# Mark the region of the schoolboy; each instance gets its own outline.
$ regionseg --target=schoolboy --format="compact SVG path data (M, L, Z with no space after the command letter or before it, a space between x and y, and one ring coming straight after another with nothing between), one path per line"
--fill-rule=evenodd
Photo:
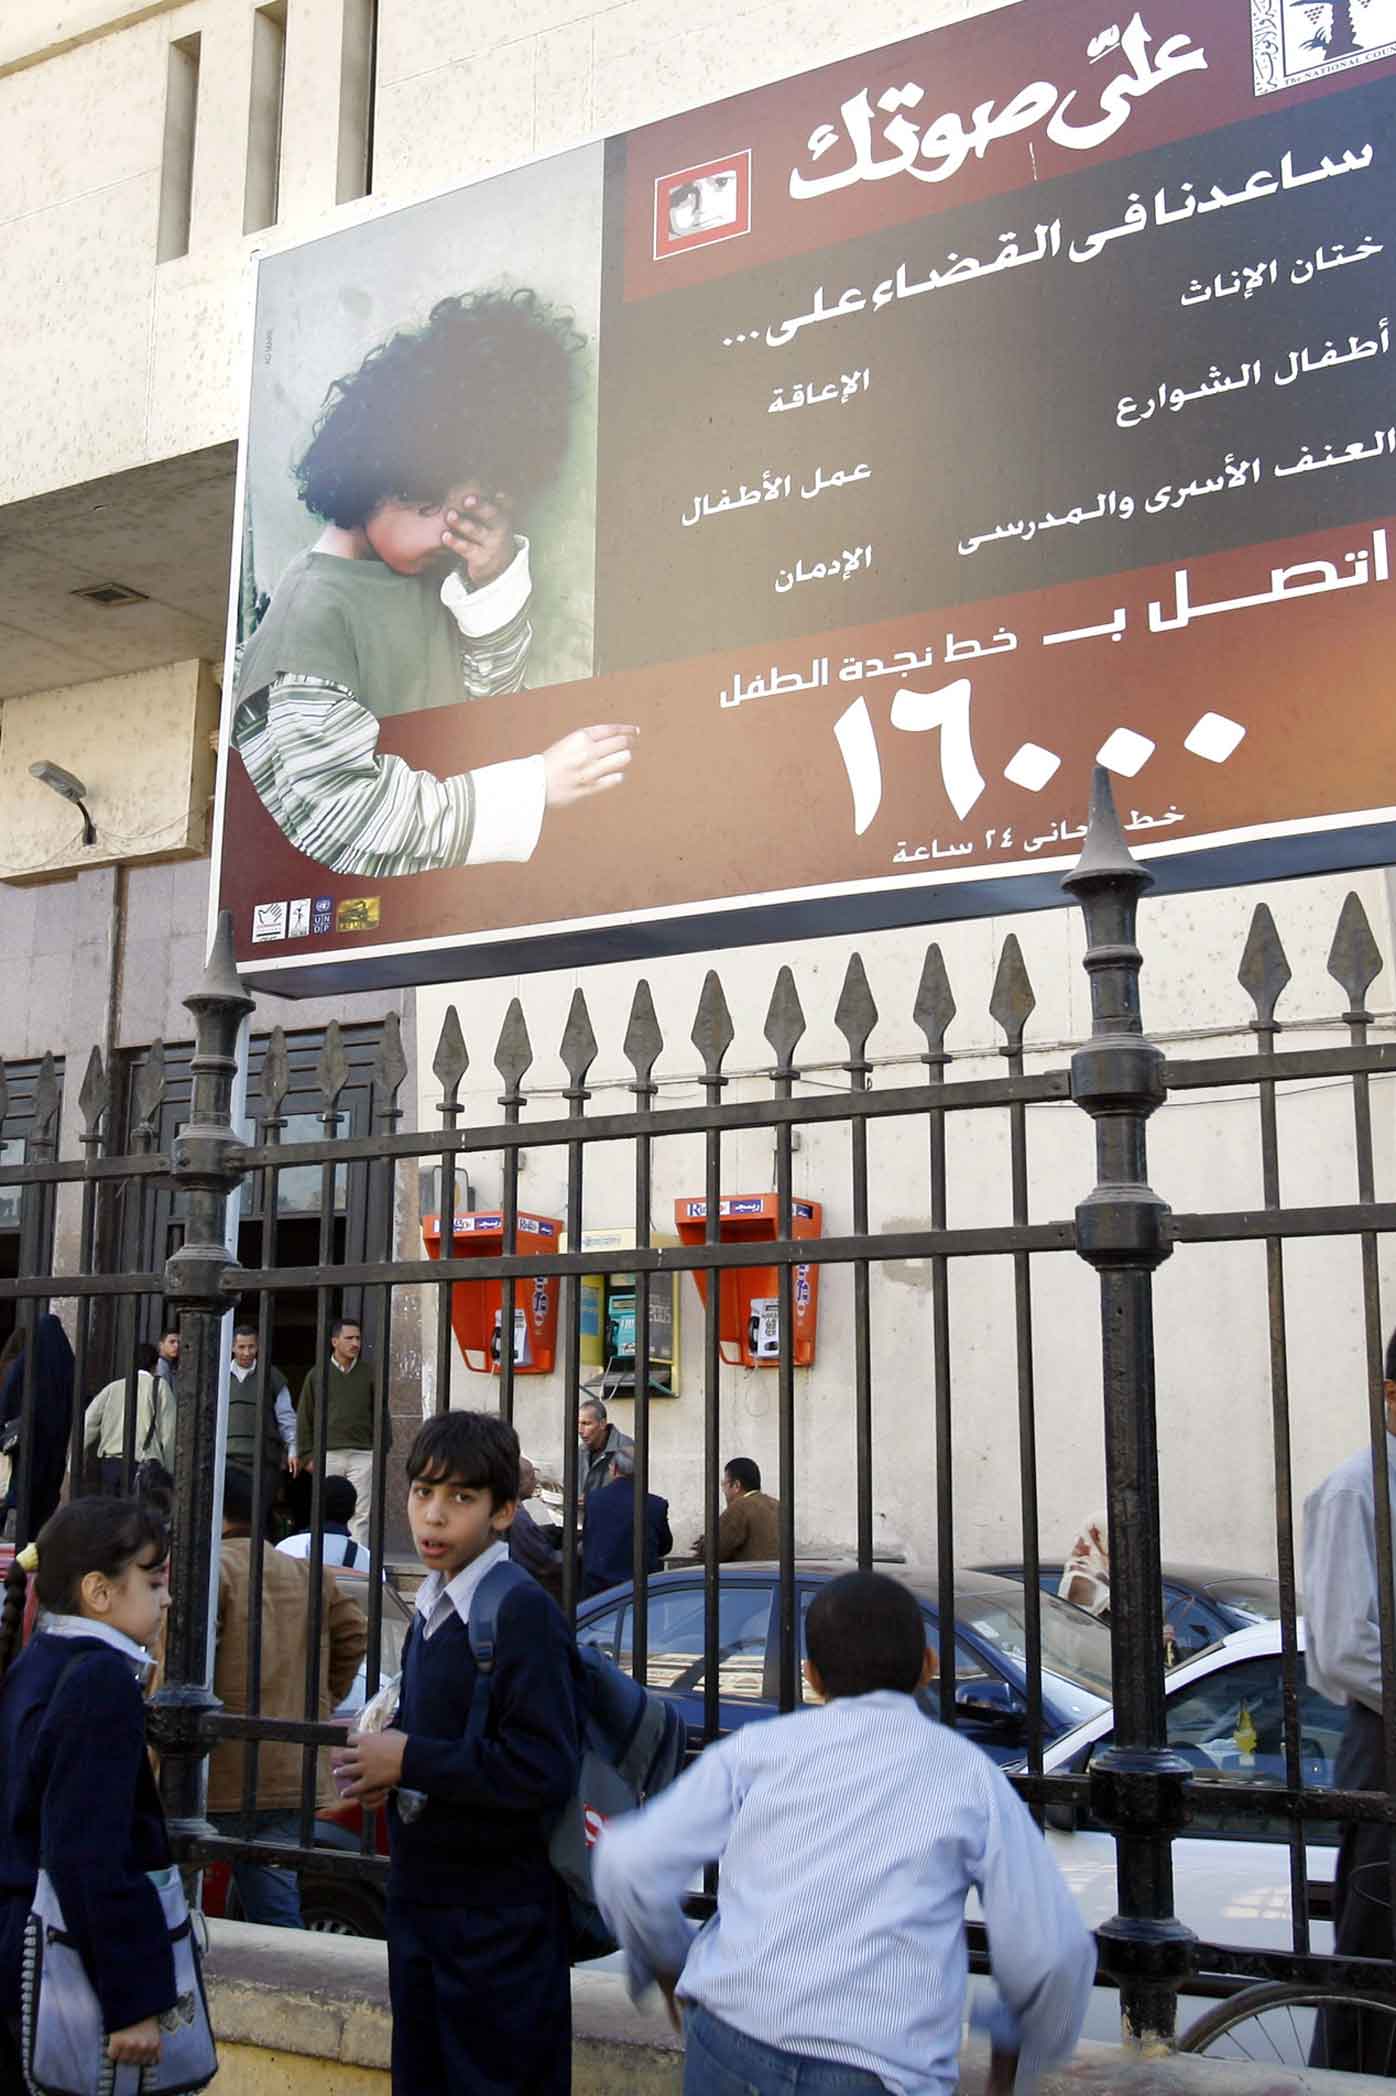
M391 1849L387 1928L393 2024L392 2087L400 2096L566 2096L571 2086L570 1980L565 1895L546 1855L548 1821L575 1791L579 1766L571 1637L556 1605L536 1583L520 1581L499 1608L488 1718L481 1738L465 1740L476 1673L468 1633L471 1599L489 1568L504 1560L519 1489L519 1442L513 1426L494 1415L455 1411L423 1424L407 1457L408 1511L414 1542L426 1570L406 1648L397 1728L377 1734L353 1734L340 1765L350 1779L347 1794L376 1805L398 1787L423 1799L389 1801Z
M622 723L581 726L539 754L437 776L377 748L384 718L520 692L532 641L529 545L513 528L515 512L557 474L569 443L573 360L583 338L530 289L443 297L420 328L398 330L331 386L296 475L303 503L325 528L286 568L239 661L232 738L261 801L293 846L333 871L376 879L532 857L547 807L571 805L622 784L636 730ZM444 718L441 748L457 753L462 732Z
M596 1896L627 1956L633 1990L655 1981L685 2004L685 2096L737 2088L758 2096L797 2085L803 2094L892 2091L897 2096L951 2096L956 2087L966 1975L965 1898L979 1891L1001 2000L990 2020L994 2051L990 2090L1031 2090L1039 2070L1069 2053L1080 2030L1095 1968L1094 1948L1037 1828L992 1760L923 1713L913 1695L934 1671L917 1598L889 1577L860 1571L824 1586L807 1612L805 1680L827 1706L744 1727L705 1751L681 1779L646 1808L606 1826L592 1860ZM721 1861L718 1913L699 1931L685 1919L679 1902L697 1867Z

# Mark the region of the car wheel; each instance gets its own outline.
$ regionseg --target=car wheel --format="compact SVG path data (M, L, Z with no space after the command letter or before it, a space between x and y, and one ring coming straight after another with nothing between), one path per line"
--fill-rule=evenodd
M301 1906L304 1925L308 1930L335 1935L382 1940L386 1937L385 1904L382 1894L373 1887L338 1878L320 1879L304 1873L301 1880Z

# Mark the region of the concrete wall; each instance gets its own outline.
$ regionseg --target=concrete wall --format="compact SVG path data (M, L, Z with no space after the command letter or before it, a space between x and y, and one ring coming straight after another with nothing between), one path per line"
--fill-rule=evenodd
M1272 1569L1274 1531L1264 1254L1257 1246L1181 1247L1156 1278L1165 1555ZM1388 965L1371 993L1384 1035L1393 1027L1392 927L1386 878L1376 873L1145 902L1141 914L1145 1026L1177 1056L1248 1053L1250 1005L1235 979L1252 908L1270 904L1295 973L1279 1012L1291 1027L1282 1047L1338 1043L1343 996L1324 968L1344 893L1357 887ZM667 1046L657 1068L661 1108L699 1102L701 1063L688 1040L706 963L681 959L418 992L422 1127L434 1125L433 1047L447 1002L457 1002L473 1062L462 1097L467 1125L498 1118L491 1054L510 995L521 996L534 1048L531 1112L549 1118L563 1112L558 1046L574 986L583 986L601 1048L592 1078L595 1113L628 1106L621 1046L635 978L648 976ZM860 948L882 1018L872 1042L880 1083L917 1082L925 1044L910 1017L926 940L892 932L715 956L736 1026L727 1099L770 1098L763 1019L779 965L792 965L809 1027L796 1059L809 1073L797 1096L846 1085L833 1015L849 951ZM955 1545L962 1564L1015 1556L1021 1549L1012 1262L1002 1258L957 1262L951 1276ZM1097 1286L1073 1255L1043 1255L1032 1264L1039 1473L1043 1546L1061 1548L1104 1496ZM936 1542L930 1274L924 1262L889 1263L873 1269L874 1529L878 1547L926 1560ZM1353 1239L1294 1243L1286 1252L1295 1478L1300 1495L1366 1434L1360 1250ZM1005 936L1018 936L1039 1003L1027 1029L1029 1069L1059 1066L1090 1025L1080 917L1069 910L936 928L959 1008L949 1036L956 1079L1002 1069L987 1002ZM850 1548L855 1537L851 1273L825 1269L815 1367L796 1373L797 1528L802 1549ZM1151 1124L1151 1181L1177 1211L1239 1207L1261 1200L1257 1106L1237 1088L1174 1097ZM1293 1204L1354 1198L1351 1089L1341 1079L1298 1087L1281 1097L1282 1193ZM654 1488L671 1500L675 1538L685 1543L702 1517L702 1314L694 1284L683 1281L682 1396L651 1405ZM1067 1218L1094 1182L1093 1132L1080 1110L1066 1103L1028 1113L1031 1219ZM1011 1221L1007 1114L988 1112L951 1119L949 1139L951 1225ZM926 1133L916 1120L876 1125L869 1132L872 1228L929 1227ZM722 1455L753 1455L774 1483L777 1445L775 1373L723 1368L720 1394ZM794 1163L794 1193L822 1200L827 1234L853 1227L847 1130L805 1130ZM633 1159L625 1145L587 1150L584 1222L595 1227L633 1221ZM672 1231L674 1198L704 1192L702 1138L686 1136L655 1145L653 1228ZM557 1462L568 1410L560 1376L519 1379L518 1417L526 1448ZM723 1191L749 1194L775 1188L772 1138L763 1131L724 1143ZM565 1215L565 1152L527 1151L520 1205L555 1217ZM1391 1086L1373 1086L1379 1198L1391 1198L1396 1159ZM457 1361L453 1402L492 1403L492 1384ZM480 1208L500 1200L500 1158L471 1165ZM1396 1263L1385 1245L1380 1256L1388 1306ZM633 1406L618 1400L612 1415L628 1428Z

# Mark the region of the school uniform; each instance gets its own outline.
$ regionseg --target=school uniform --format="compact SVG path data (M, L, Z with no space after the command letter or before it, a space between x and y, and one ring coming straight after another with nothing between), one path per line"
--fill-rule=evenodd
M174 1964L160 1898L146 1873L168 1867L172 1858L146 1742L142 1680L150 1665L146 1654L123 1634L83 1618L51 1617L8 1671L0 1691L0 1764L5 1777L0 1816L0 2014L19 2016L24 1934L42 1858L97 1995L108 2031L123 2029L169 2009L177 1999ZM60 1674L76 1659L82 1660L58 1687Z
M521 1583L500 1606L488 1718L480 1739L465 1740L477 1671L467 1635L471 1598L487 1570L508 1556L503 1542L492 1545L448 1583L434 1573L423 1582L405 1652L398 1727L407 1734L401 1788L426 1795L420 1814L404 1819L396 1793L388 1806L392 1861L388 1893L389 1976L393 2013L392 2070L394 2096L566 2096L571 2087L570 1979L566 1895L547 1858L549 1820L575 1791L579 1768L572 1641L561 1613L539 1585Z

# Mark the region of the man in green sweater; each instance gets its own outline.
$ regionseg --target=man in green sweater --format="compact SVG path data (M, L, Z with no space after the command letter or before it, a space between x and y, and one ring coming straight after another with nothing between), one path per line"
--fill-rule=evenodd
M356 1487L357 1507L349 1527L356 1540L368 1548L373 1489L373 1445L377 1398L373 1373L362 1357L362 1329L356 1319L340 1318L331 1325L324 1448L326 1475L346 1476ZM318 1370L312 1367L304 1380L297 1412L297 1450L299 1467L313 1472L317 1442ZM391 1417L384 1417L384 1449L391 1446Z

